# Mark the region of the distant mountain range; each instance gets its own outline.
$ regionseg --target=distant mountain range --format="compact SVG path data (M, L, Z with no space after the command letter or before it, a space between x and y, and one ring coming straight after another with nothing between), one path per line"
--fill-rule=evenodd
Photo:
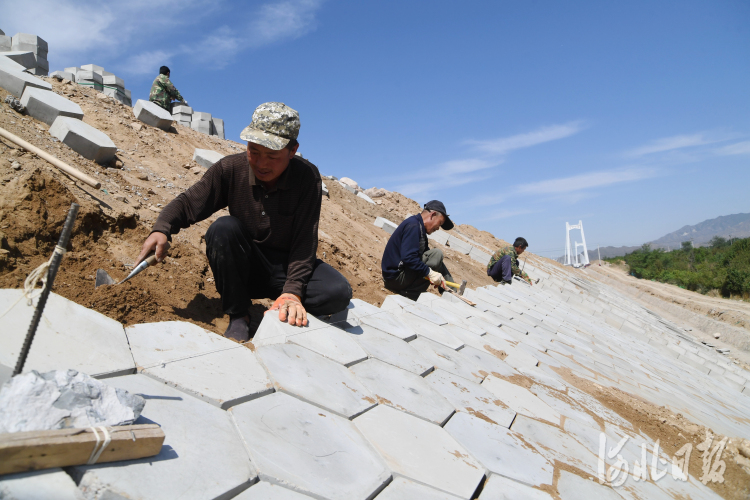
M716 236L727 238L745 238L750 237L750 213L739 213L706 220L695 225L687 225L671 233L650 242L652 248L662 248L672 250L680 248L682 241L692 241L694 246L705 246ZM608 246L599 248L602 258L607 258L626 255L640 248L640 246L628 246L616 247ZM589 261L598 259L597 248L589 249Z

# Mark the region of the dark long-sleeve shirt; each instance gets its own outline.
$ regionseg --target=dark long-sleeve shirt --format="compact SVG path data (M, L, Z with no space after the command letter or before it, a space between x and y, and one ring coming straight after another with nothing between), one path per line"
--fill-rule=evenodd
M310 279L316 256L322 192L321 177L316 166L302 158L294 157L278 180L274 189L266 190L253 174L245 153L228 156L211 166L200 180L166 206L159 216L152 230L171 236L197 222L207 218L218 210L228 207L229 213L240 220L258 246L278 252L288 253L287 279L282 292L302 296L304 287Z
M381 271L385 279L395 279L398 275L400 267L404 267L416 272L421 276L427 276L431 270L422 260L422 254L429 249L427 241L426 230L420 213L404 220L397 228L391 236L385 248L381 264Z

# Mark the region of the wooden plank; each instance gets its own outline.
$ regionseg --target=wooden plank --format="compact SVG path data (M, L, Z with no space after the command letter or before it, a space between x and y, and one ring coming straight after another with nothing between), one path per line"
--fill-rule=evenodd
M37 431L0 434L0 474L7 474L52 468L86 464L97 444L96 436L91 428L77 428L46 431ZM160 426L153 424L143 424L126 426L106 427L112 439L108 446L102 452L96 463L110 462L155 456L160 452L165 436ZM102 431L98 426L96 430L103 445L104 437Z

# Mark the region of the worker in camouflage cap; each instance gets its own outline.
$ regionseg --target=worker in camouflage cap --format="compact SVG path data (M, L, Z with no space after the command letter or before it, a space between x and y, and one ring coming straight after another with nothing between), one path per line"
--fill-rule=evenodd
M263 146L275 151L281 150L287 147L291 140L296 142L300 128L300 121L298 112L282 103L276 102L266 102L257 107L253 114L251 123L241 132L240 139Z
M487 266L487 275L493 278L494 281L504 284L512 284L512 276L518 276L530 284L532 284L530 277L518 267L518 257L523 254L528 245L525 238L520 237L515 240L514 245L505 247L494 252Z
M182 101L187 107L188 103L183 98L180 93L171 82L169 78L170 74L170 69L166 66L160 67L160 73L154 81L152 85L149 97L149 101L153 102L172 114L172 101Z

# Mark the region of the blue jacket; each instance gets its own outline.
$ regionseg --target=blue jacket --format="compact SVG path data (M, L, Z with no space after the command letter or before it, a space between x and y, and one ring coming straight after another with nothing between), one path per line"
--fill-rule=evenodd
M395 279L402 268L410 269L420 276L428 276L430 269L422 260L422 256L428 248L426 230L421 215L417 214L404 220L397 228L391 236L384 251L381 268L384 279Z

